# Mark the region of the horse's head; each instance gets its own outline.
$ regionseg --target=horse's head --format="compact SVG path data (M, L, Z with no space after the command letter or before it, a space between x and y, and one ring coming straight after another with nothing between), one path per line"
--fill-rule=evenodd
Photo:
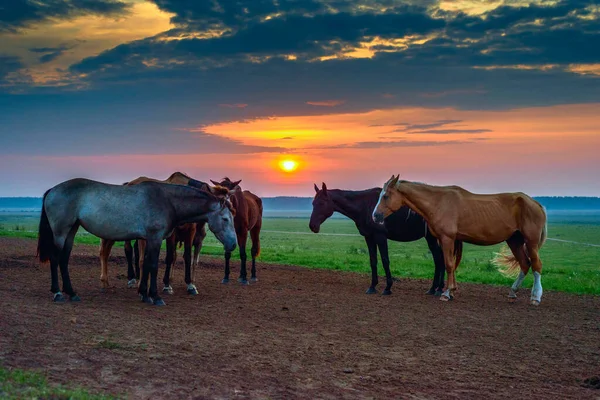
M217 185L225 187L230 190L234 190L241 182L242 180L235 181L231 181L228 177L225 177L221 182L217 182L211 179L211 182L215 185Z
M212 212L208 214L208 222L209 228L224 246L226 252L230 252L234 250L237 244L237 238L234 225L234 220L235 210L227 197L223 196L224 197L216 197Z
M319 232L322 223L334 213L334 204L328 193L326 184L323 181L321 191L315 183L314 188L316 193L312 203L313 208L309 224L309 228L315 233Z
M404 205L404 199L402 195L398 190L399 180L399 176L392 176L385 184L380 194L378 202L372 214L373 221L377 223L383 223L384 219L385 218L396 211Z

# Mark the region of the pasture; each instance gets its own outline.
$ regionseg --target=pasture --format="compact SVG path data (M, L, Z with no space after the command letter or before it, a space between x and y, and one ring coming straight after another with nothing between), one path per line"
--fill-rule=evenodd
M51 302L49 271L35 260L38 213L0 214L0 368L0 396L27 397L26 393L62 393L62 397L93 398L91 394L129 398L429 398L443 395L449 398L507 397L526 392L530 398L595 398L599 390L588 387L591 378L600 374L600 354L597 344L600 333L600 247L548 240L542 251L544 298L539 309L527 305L532 278L527 279L515 305L505 299L512 279L502 277L489 262L498 246L486 247L465 246L463 262L458 272L459 291L455 300L447 304L425 294L433 274L433 265L424 240L412 243L389 242L392 273L399 281L394 283L392 296L364 295L369 285L369 268L365 245L351 221L339 217L328 220L318 235L308 231L306 214L300 213L291 218L269 217L264 219L257 285L220 284L223 271L222 247L210 232L207 237L196 281L200 294L194 297L186 295L181 257L175 266L174 295L164 297L168 307L154 307L141 303L133 289L126 289L126 266L122 248L115 247L109 260L110 290L100 290L98 252L100 240L80 230L71 261L71 278L83 301L79 304L56 305ZM588 215L550 215L549 238L600 245L600 217ZM236 278L240 265L232 263L232 275ZM165 267L162 251L159 276ZM38 376L20 371L38 371Z

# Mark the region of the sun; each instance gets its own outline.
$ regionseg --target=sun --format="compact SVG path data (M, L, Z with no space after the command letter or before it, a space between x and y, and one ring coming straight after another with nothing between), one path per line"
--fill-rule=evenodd
M282 171L287 172L294 172L298 167L298 162L294 160L288 159L286 159L279 162L279 167Z

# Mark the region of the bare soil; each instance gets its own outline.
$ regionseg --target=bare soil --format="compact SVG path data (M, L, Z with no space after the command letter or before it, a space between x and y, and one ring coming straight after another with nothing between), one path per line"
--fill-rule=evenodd
M71 279L83 302L58 305L51 302L49 268L36 263L34 240L0 238L0 366L43 370L52 381L136 399L233 398L337 399L342 398L533 398L600 398L600 392L591 378L600 375L600 297L545 292L541 307L528 306L529 289L523 289L516 304L507 302L507 288L463 283L454 301L446 303L424 294L429 282L403 279L393 286L393 296L365 295L370 278L366 275L265 264L258 265L259 282L250 286L221 285L222 259L205 258L197 276L198 296L187 296L180 259L176 268L174 284L175 294L165 297L167 307L157 307L141 303L134 289L126 289L125 260L121 249L114 249L110 261L110 282L114 287L103 293L100 288L98 250L95 246L75 246L71 260Z

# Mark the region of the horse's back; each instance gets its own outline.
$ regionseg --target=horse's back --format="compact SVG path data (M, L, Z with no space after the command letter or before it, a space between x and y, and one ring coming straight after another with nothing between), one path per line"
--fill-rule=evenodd
M258 224L260 224L262 220L263 208L262 199L251 192L247 190L243 190L243 195L246 202L248 215L248 229L251 229Z

